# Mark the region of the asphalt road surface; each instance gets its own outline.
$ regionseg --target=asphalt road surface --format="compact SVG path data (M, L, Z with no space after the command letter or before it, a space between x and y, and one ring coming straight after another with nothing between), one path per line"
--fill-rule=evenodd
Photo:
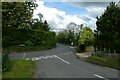
M87 78L91 79L96 78L97 80L97 78L101 80L120 80L116 78L120 77L118 75L118 70L117 70L110 68L97 65L83 61L76 57L74 50L74 47L69 46L61 44L57 44L57 47L53 49L41 51L27 52L17 53L9 55L10 59L13 60L25 59L26 60L32 60L36 62L35 74L34 77L37 78Z

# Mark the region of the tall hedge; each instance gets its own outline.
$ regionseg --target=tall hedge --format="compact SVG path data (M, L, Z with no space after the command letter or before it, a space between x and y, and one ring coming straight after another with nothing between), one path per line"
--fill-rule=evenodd
M43 46L54 46L52 47L56 46L56 34L53 32L49 32L38 30L31 30L29 36L29 37L25 42L26 45L29 46L38 46L36 45Z

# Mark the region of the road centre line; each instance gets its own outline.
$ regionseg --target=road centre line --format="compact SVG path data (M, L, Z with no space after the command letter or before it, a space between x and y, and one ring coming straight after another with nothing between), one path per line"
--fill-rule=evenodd
M93 75L95 76L102 79L106 80L110 80L108 79L96 74Z
M67 61L66 61L63 59L55 55L55 57L68 64L71 64Z

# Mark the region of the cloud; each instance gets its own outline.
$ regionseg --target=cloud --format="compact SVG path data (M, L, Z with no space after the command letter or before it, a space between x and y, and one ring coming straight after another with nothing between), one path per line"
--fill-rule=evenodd
M86 14L82 16L78 16L87 23L84 24L84 26L88 26L89 27L93 30L97 29L96 28L96 23L97 19L89 16L90 15Z
M103 12L104 14L105 8L103 7L88 7L86 8L87 10L88 15L94 18L96 18L96 16L100 16Z
M87 12L85 13L88 14L90 17L94 17L95 18L96 16L100 16L100 14L102 14L104 12L105 8L109 5L109 2L67 2L68 0L62 0L65 1L66 4L69 4L76 7L80 7L80 8L83 8L86 9ZM82 1L82 0L78 0L78 1ZM76 1L77 1L77 0Z
M43 16L43 20L47 20L47 21L51 27L51 29L55 31L56 30L57 31L63 29L65 29L70 22L73 22L77 24L78 25L82 25L80 24L86 23L87 24L85 20L81 18L76 15L70 15L66 14L66 12L59 10L55 8L50 8L45 6L43 1L39 1L41 2L37 2L39 6L37 8L34 12L34 17L32 18L38 18L37 14L39 13L43 14L44 18Z

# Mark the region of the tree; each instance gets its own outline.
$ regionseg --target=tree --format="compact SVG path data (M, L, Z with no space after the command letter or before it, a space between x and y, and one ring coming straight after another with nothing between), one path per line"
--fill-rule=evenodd
M2 5L2 33L3 41L2 39L3 44L3 48L4 47L15 44L17 45L23 42L24 42L24 41L27 37L26 38L27 34L24 34L28 32L26 30L30 29L32 24L32 18L33 10L38 6L33 2L3 2Z
M38 15L40 19L40 21L42 21L43 15L44 14L39 13Z
M93 45L94 38L94 34L90 27L84 27L80 32L78 43L78 46L77 51L80 52L84 52L85 50L85 46L92 45Z
M78 42L79 35L81 28L82 25L78 25L73 22L72 22L68 24L67 27L67 31L69 32L71 41L72 43L73 41L75 46L76 44L77 46Z
M44 30L43 27L44 25L42 21L38 19L34 19L34 23L32 27L32 29L38 29L42 31Z
M58 42L66 44L70 44L71 43L70 38L71 40L71 36L67 30L66 29L64 30L59 32L57 36L57 38Z
M43 24L44 26L43 27L44 31L49 31L50 29L50 28L46 20L45 20Z
M112 50L111 51L120 49L120 41L119 43L120 39L120 22L119 24L120 18L120 7L115 2L111 2L110 4L106 9L103 14L99 17L97 17L97 23L96 21L97 29L95 32L95 38L96 36L95 42L95 46L96 46L101 50L103 50L103 48L108 51Z
M90 27L84 27L79 36L80 36L79 41L79 45L84 44L85 45L89 45L93 44L94 36L94 34Z

